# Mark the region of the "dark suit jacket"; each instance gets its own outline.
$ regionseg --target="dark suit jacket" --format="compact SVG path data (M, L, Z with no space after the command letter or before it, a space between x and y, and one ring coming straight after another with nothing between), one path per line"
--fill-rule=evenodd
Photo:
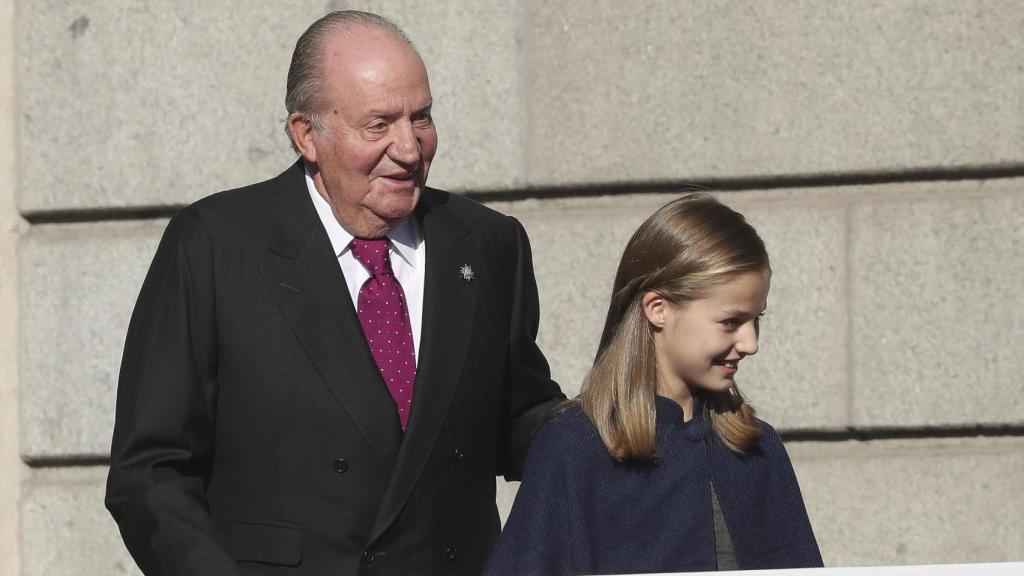
M495 503L494 474L517 477L529 438L561 395L535 342L539 309L528 241L520 223L472 201L427 188L416 211L427 243L422 333L411 420L405 433L368 349L337 259L307 193L301 162L271 181L210 196L179 212L168 225L135 307L122 360L106 502L132 555L147 575L318 574L476 574L481 570L500 528ZM459 274L465 263L475 272L470 282Z

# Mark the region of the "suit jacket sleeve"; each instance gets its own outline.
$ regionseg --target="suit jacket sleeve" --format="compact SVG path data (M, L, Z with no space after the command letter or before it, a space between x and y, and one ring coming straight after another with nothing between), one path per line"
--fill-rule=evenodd
M166 229L139 296L128 331L120 373L106 505L117 522L127 548L146 575L240 575L208 513L205 495L214 443L217 392L216 321L213 259L209 236L194 208L185 209L174 217Z
M523 463L532 438L541 425L554 415L554 410L565 398L557 384L551 380L549 365L536 343L539 324L539 305L530 244L526 233L519 221L509 217L515 237L513 304L511 310L508 362L506 372L506 401L508 421L504 427L505 439L499 472L509 481L522 479Z

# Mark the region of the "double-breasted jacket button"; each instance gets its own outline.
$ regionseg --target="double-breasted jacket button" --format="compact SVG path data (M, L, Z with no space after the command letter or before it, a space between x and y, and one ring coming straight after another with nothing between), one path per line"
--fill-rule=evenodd
M464 453L462 449L460 448L456 448L453 450L453 454L456 462L461 462L464 458Z
M342 458L338 458L333 463L333 470L337 473L341 474L347 472L349 468L349 466L346 460Z
M444 549L443 554L443 558L448 561L451 561L456 559L458 552L456 547L452 546L449 546Z
M363 552L362 557L363 563L369 565L373 564L376 559L376 554L371 550L368 549Z

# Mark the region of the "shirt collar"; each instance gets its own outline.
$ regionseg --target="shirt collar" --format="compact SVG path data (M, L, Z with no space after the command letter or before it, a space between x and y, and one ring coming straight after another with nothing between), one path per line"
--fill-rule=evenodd
M330 205L320 194L316 188L308 167L305 171L305 180L309 194L320 219L325 227L335 255L339 257L350 249L350 244L354 236L339 223L332 210ZM411 267L416 268L418 263L416 251L423 240L419 225L415 217L409 217L387 235L395 252Z

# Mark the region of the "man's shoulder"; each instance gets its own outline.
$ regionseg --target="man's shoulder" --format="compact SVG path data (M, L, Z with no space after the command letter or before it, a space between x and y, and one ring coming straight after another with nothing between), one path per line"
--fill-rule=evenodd
M304 185L301 167L296 164L274 177L263 181L214 193L198 200L188 207L205 215L229 214L233 216L246 215L253 212L263 212L274 210L275 206L281 204L283 196L294 195L297 186Z
M427 187L424 191L421 201L422 210L425 215L438 211L446 211L470 228L512 228L517 225L517 221L511 217L468 197L438 189Z
M264 181L215 193L198 200L180 210L172 219L169 231L201 229L212 241L232 241L250 244L261 242L270 231L280 231L282 227L300 228L307 225L311 214L316 213L308 199L301 164L294 164L278 176Z

